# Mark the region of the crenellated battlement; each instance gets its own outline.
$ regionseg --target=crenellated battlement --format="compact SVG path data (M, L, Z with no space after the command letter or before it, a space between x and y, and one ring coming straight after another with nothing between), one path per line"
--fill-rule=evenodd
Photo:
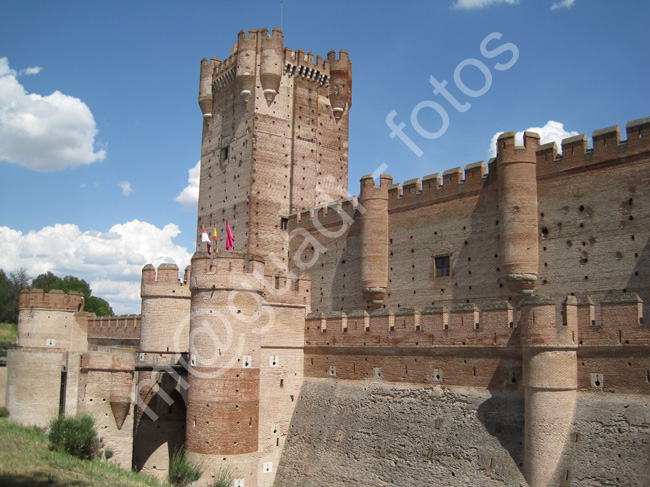
M268 303L275 304L288 304L304 306L309 310L311 303L311 278L305 274L298 277L290 277L280 274L275 275L264 275L264 290L263 297Z
M299 228L307 230L311 228L332 227L337 227L343 224L352 222L359 207L358 201L356 197L350 197L313 208L307 209L300 212L292 213L288 218L288 227L289 231Z
M264 275L264 258L258 255L245 252L235 251L221 251L218 255L211 256L202 250L194 254L192 258L192 270L191 274L192 278L200 275L207 274L223 275L230 274L251 274Z
M470 194L482 189L494 179L493 175L496 171L494 165L495 159L489 161L490 173L488 174L485 162L479 161L465 166L464 173L461 166L444 171L442 175L438 173L427 175L422 178L415 178L402 183L393 184L389 189L389 210L396 208L415 204L446 200L451 197Z
M26 289L21 291L19 302L19 309L45 309L75 311L83 311L84 297L82 293L74 291L67 293L61 290L52 290L46 294L43 289Z
M132 315L127 315L99 317L89 317L88 322L88 339L95 339L99 338L110 339L139 339L141 327L141 315L130 314Z
M460 303L450 307L432 306L417 310L411 307L394 309L379 309L369 313L365 311L354 311L347 314L341 311L326 314L312 314L307 317L305 327L305 347L432 347L441 346L500 347L519 346L520 340L515 310L508 301L483 303L479 306L472 303ZM635 293L607 294L596 308L589 297L568 297L564 303L558 304L547 300L540 304L552 306L551 316L561 316L553 320L557 334L565 328L577 331L568 335L574 347L593 347L633 345L647 345L650 340L650 326L643 322L642 300Z
M524 162L535 163L536 159L535 155L540 141L540 136L534 132L526 131L523 136L524 142L524 146L517 146L515 143L515 132L510 132L502 133L498 138L496 147L497 155L497 165L512 163L519 163Z
M588 149L588 137L584 134L564 139L561 144L563 153L559 154L557 146L554 142L541 145L537 148L536 153L537 172L538 176L554 173L607 161L621 160L630 156L650 151L650 117L631 121L626 124L626 130L627 140L622 140L619 126L617 125L597 130L592 133L592 149Z
M156 270L152 264L148 264L144 266L142 271L141 292L141 297L173 297L186 298L190 295L188 283L191 271L191 267L187 266L184 271L184 275L183 280L179 279L179 269L177 265L173 263L161 263Z

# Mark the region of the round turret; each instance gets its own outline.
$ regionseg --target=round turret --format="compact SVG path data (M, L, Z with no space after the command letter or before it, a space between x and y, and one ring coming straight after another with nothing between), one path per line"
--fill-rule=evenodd
M187 284L179 280L179 269L176 264L164 263L159 265L157 273L152 265L148 264L143 268L141 289L142 305L142 314L140 344L140 350L144 352L175 352L180 353L188 351L189 320L190 304L190 290Z
M204 118L211 118L212 116L213 95L212 91L213 73L216 68L221 64L220 60L216 58L212 58L210 63L206 58L203 58L201 62L199 97L199 104Z
M335 119L340 120L345 110L351 108L351 98L352 80L351 65L348 54L345 50L341 50L339 58L337 60L335 51L328 52L328 59L330 66L329 97Z
M538 266L537 190L536 169L536 150L539 144L539 135L528 131L524 135L524 147L515 147L515 133L511 132L500 135L497 142L497 172L498 176L500 268L505 281L516 299L532 294L537 278Z
M257 30L251 30L248 38L243 30L239 34L237 47L236 76L235 80L238 91L246 104L248 102L255 88L255 74L256 52L256 40Z
M260 392L260 369L261 335L259 331L262 314L262 299L264 262L261 257L239 252L225 251L211 259L207 253L198 252L193 255L190 284L192 299L190 330L190 358L186 442L187 451L206 465L214 464L231 455L229 460L244 475L245 485L256 485Z
M261 40L262 48L260 66L260 75L261 83L265 98L269 105L272 103L279 90L282 75L283 65L283 35L281 30L276 28L273 31L272 37L268 35L268 30L264 28L261 32Z
M368 309L373 310L381 307L385 298L388 280L388 190L392 182L392 177L382 173L380 177L380 186L375 186L373 175L366 175L361 180L359 203L363 210L361 218L361 275L364 298L368 304Z
M87 337L87 314L83 313L84 297L82 293L71 291L67 294L61 290L52 290L46 294L42 289L22 290L19 301L19 311L17 331L17 343L19 347L42 348L57 350L84 351L88 350Z
M557 468L570 432L576 403L577 383L577 326L570 326L556 323L556 313L554 301L540 296L530 296L521 301L521 317L519 323L521 331L523 381L525 408L524 454L524 474L529 486L557 485Z

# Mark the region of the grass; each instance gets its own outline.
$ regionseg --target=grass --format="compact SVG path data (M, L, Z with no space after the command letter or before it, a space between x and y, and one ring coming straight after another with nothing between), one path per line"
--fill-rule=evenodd
M5 357L6 353L7 347L15 346L16 342L17 332L17 325L9 323L0 323L0 357Z
M49 450L47 434L43 431L36 428L23 427L6 419L0 419L0 485L8 487L63 487L67 486L82 487L100 486L113 487L165 487L169 485L146 476L122 469L114 463L97 460L81 460L68 454Z
M15 345L17 336L17 325L10 323L0 323L0 345Z

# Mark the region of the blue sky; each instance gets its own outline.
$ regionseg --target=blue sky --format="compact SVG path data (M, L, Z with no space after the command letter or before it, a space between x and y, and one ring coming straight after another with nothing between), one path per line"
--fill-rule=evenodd
M620 124L623 138L627 121L650 116L649 1L537 0L338 1L284 0L278 0L238 2L206 1L4 1L0 7L0 267L8 273L23 265L32 277L49 270L61 276L71 274L88 280L95 294L107 298L117 313L138 313L140 268L147 262L175 261L184 268L194 250L196 213L188 199L176 200L185 189L200 156L202 118L198 103L199 65L202 57L226 58L241 29L283 27L285 46L325 56L329 50L348 50L353 67L353 101L350 116L349 191L357 195L359 178L381 166L399 182L490 158L491 141L497 132L539 127L546 141ZM385 117L394 110L396 124L405 123L404 133L420 148L420 158L397 137L391 139ZM458 111L442 93L433 94L432 76L445 87L463 111ZM417 122L435 138L424 138L415 130L410 116L417 106ZM449 117L445 129L440 109ZM455 70L464 88L455 81Z

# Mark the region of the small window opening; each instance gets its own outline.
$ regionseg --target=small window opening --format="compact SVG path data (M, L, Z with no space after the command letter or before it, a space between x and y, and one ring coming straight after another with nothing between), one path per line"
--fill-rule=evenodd
M225 162L228 160L229 154L229 146L225 146L227 147L222 147L220 153L220 160L221 162Z
M434 259L435 265L435 277L444 277L450 275L450 260L449 256L443 256L441 257L437 257Z

